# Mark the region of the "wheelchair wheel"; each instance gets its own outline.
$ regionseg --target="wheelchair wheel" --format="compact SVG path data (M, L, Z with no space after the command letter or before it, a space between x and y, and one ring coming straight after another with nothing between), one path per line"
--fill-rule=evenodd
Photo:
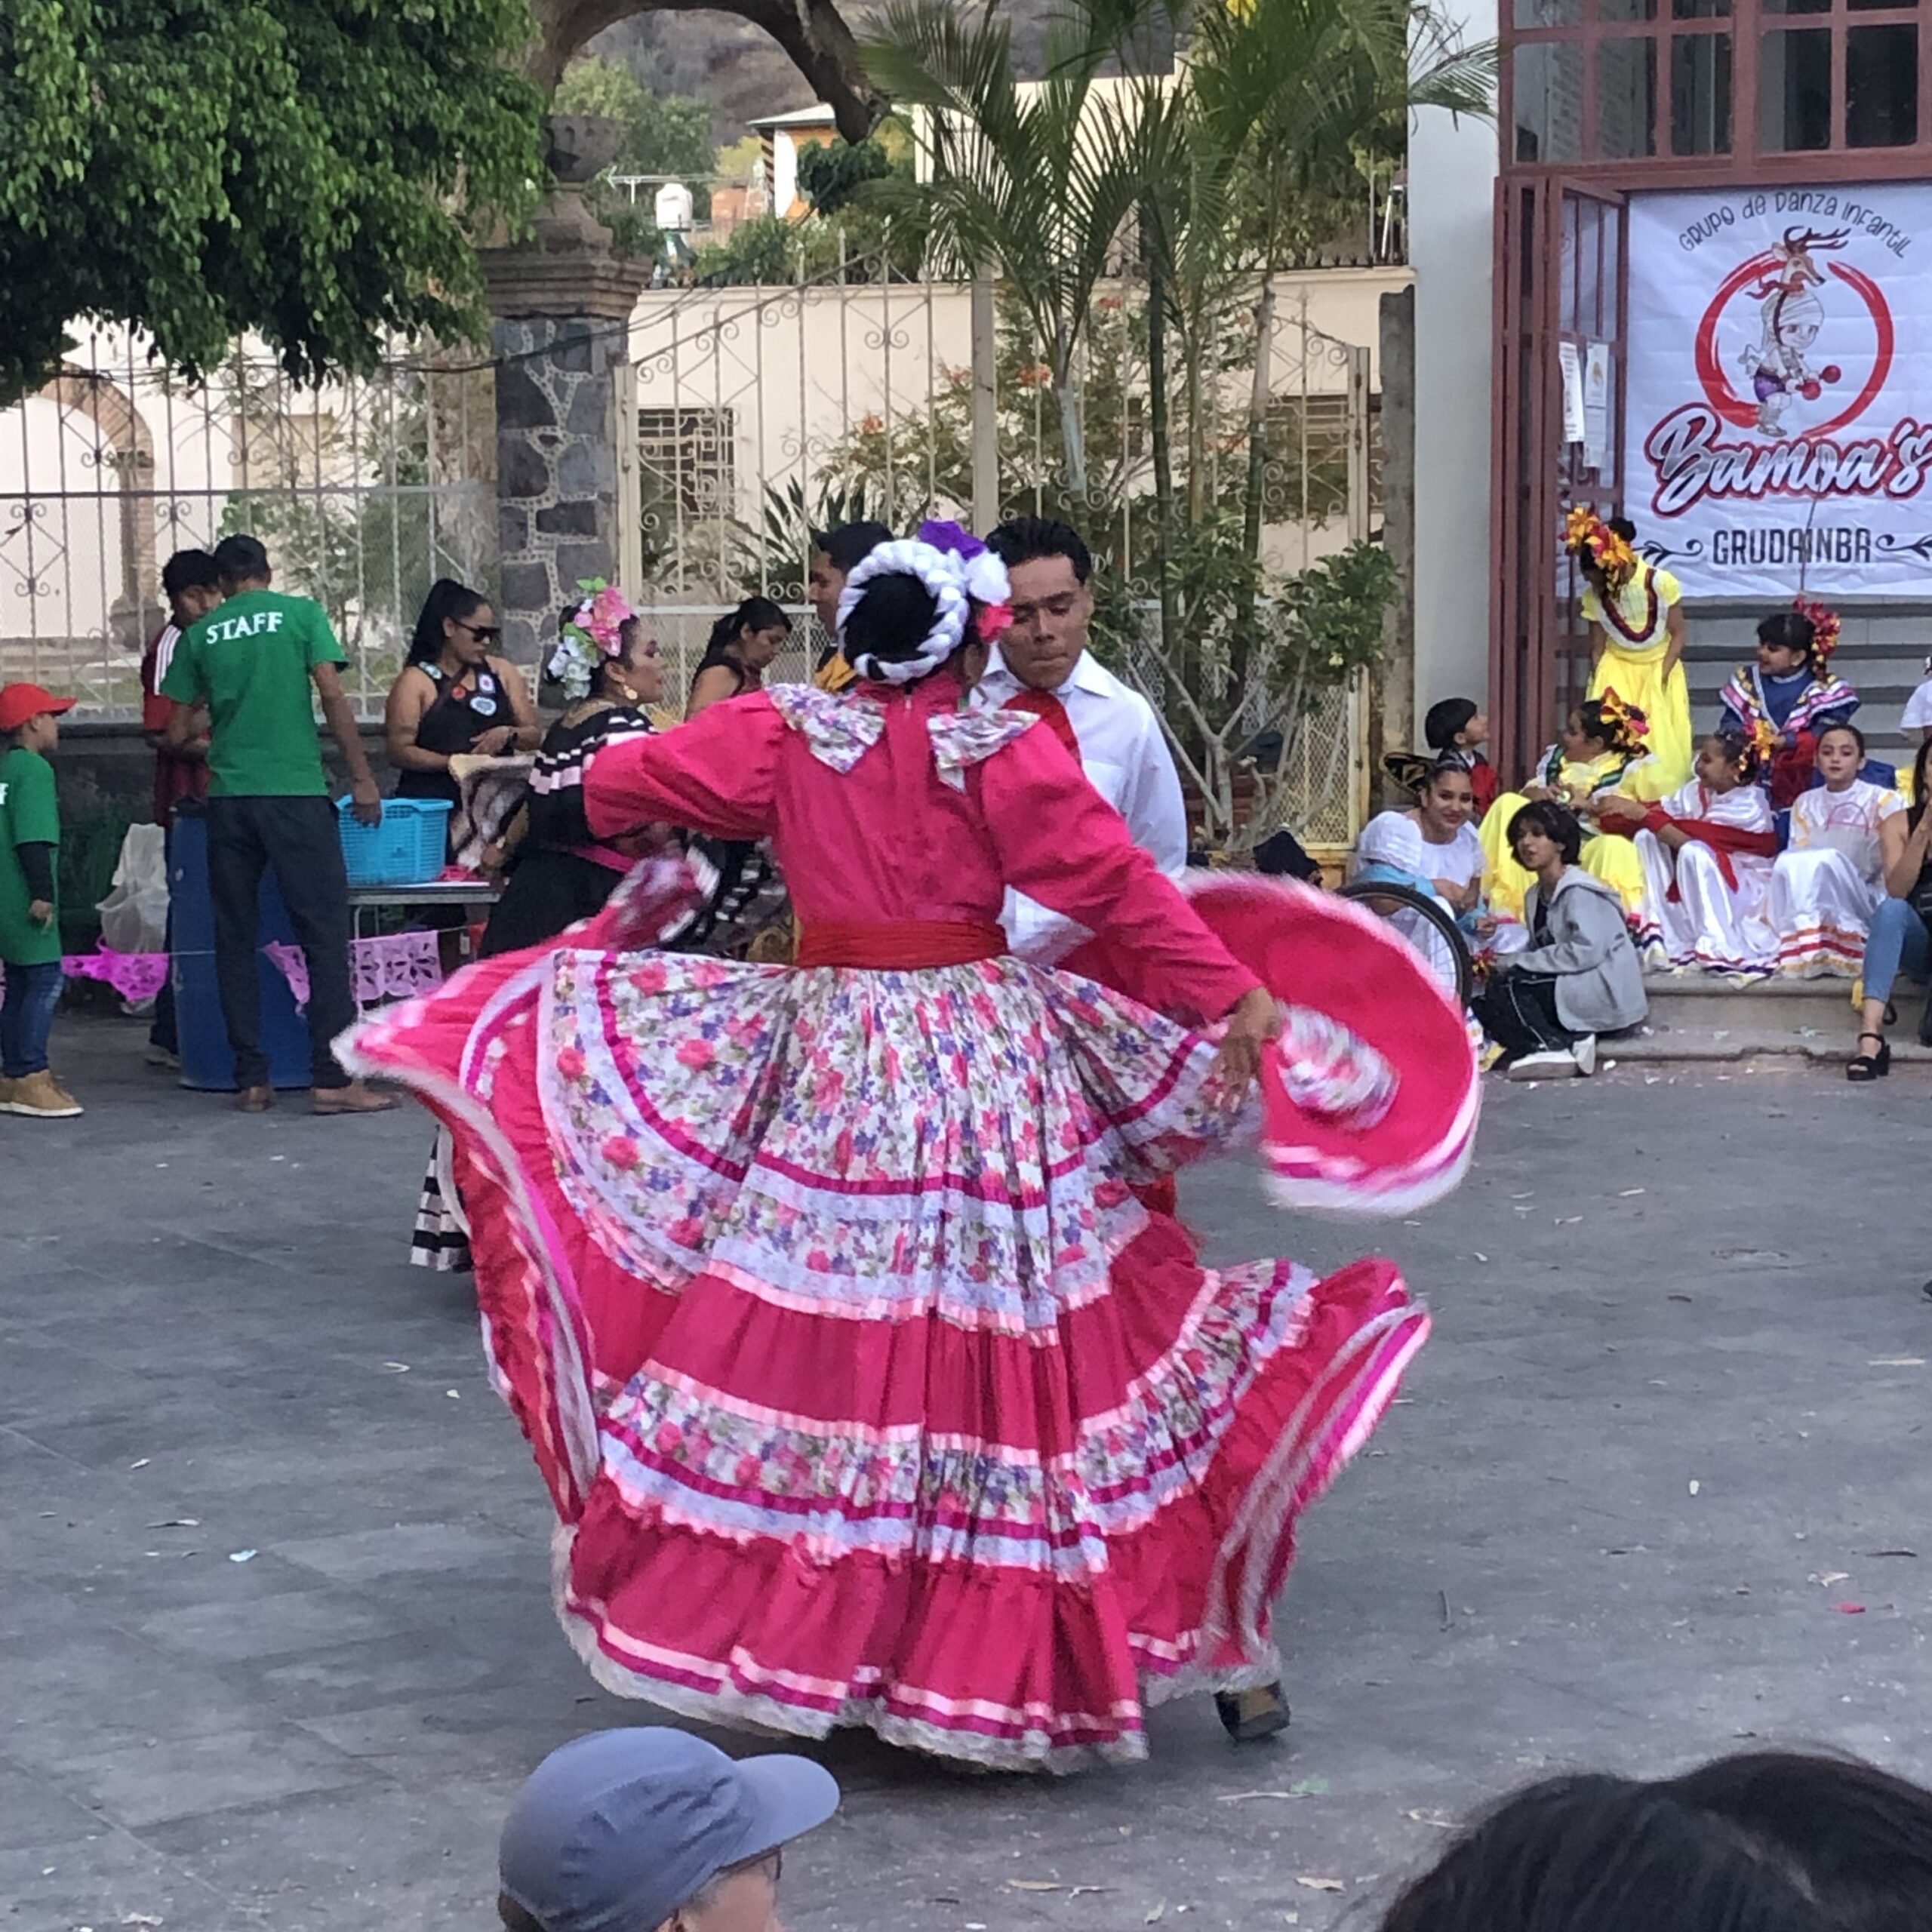
M1471 949L1453 914L1437 899L1404 884L1358 880L1338 888L1338 895L1361 904L1391 924L1423 958L1440 982L1466 1008L1472 1002L1475 985L1475 964Z

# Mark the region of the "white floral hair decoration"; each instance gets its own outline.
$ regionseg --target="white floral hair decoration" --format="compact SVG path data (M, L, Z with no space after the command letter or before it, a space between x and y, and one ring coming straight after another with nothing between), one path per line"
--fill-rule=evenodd
M623 628L637 615L620 592L600 578L580 580L577 587L584 595L573 617L562 627L560 639L547 663L547 671L572 700L587 696L599 663L620 657L624 649Z
M983 543L955 521L942 521L923 524L915 539L893 540L875 548L848 574L836 614L841 638L867 584L881 577L901 574L915 577L933 598L937 608L934 623L916 652L909 657L884 661L869 652L848 658L860 677L900 685L912 682L940 668L966 640L976 602L982 607L980 633L990 641L1011 617L1006 607L1011 589L1005 566Z

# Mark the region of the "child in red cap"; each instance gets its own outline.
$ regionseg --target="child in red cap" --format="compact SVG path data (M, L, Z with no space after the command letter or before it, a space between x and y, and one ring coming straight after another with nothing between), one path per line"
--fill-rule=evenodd
M47 755L59 742L58 717L74 703L32 684L14 684L0 690L0 964L5 970L4 994L0 994L0 1112L42 1119L72 1118L83 1111L48 1070L48 1042L63 983L56 883L60 832L55 779Z

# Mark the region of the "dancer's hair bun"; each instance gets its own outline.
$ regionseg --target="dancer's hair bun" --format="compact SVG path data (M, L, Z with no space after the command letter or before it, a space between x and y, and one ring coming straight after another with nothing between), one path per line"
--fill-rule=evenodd
M875 577L864 586L841 627L841 641L848 661L855 663L863 657L880 666L909 663L922 654L938 620L938 604L933 594L916 576L897 572Z

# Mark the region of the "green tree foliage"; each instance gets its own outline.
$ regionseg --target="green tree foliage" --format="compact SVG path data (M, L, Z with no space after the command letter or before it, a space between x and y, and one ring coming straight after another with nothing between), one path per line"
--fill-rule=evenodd
M131 324L151 337L158 356L190 373L214 368L238 334L260 333L298 380L373 365L392 332L460 339L481 328L481 279L474 248L500 217L520 218L541 182L539 98L514 65L533 31L522 0L230 0L214 10L199 0L8 0L0 8L0 116L9 155L0 177L0 398L33 389L59 361L69 321L82 315Z
M624 128L623 142L612 171L615 174L675 177L691 187L699 217L709 217L709 183L716 168L710 108L705 102L686 96L660 96L644 85L628 67L614 60L592 56L575 61L567 70L551 104L556 112L603 115L619 122Z
M869 138L857 145L837 141L808 146L798 156L798 187L814 213L822 217L835 214L851 205L867 182L882 179L892 172L892 165L881 143Z

